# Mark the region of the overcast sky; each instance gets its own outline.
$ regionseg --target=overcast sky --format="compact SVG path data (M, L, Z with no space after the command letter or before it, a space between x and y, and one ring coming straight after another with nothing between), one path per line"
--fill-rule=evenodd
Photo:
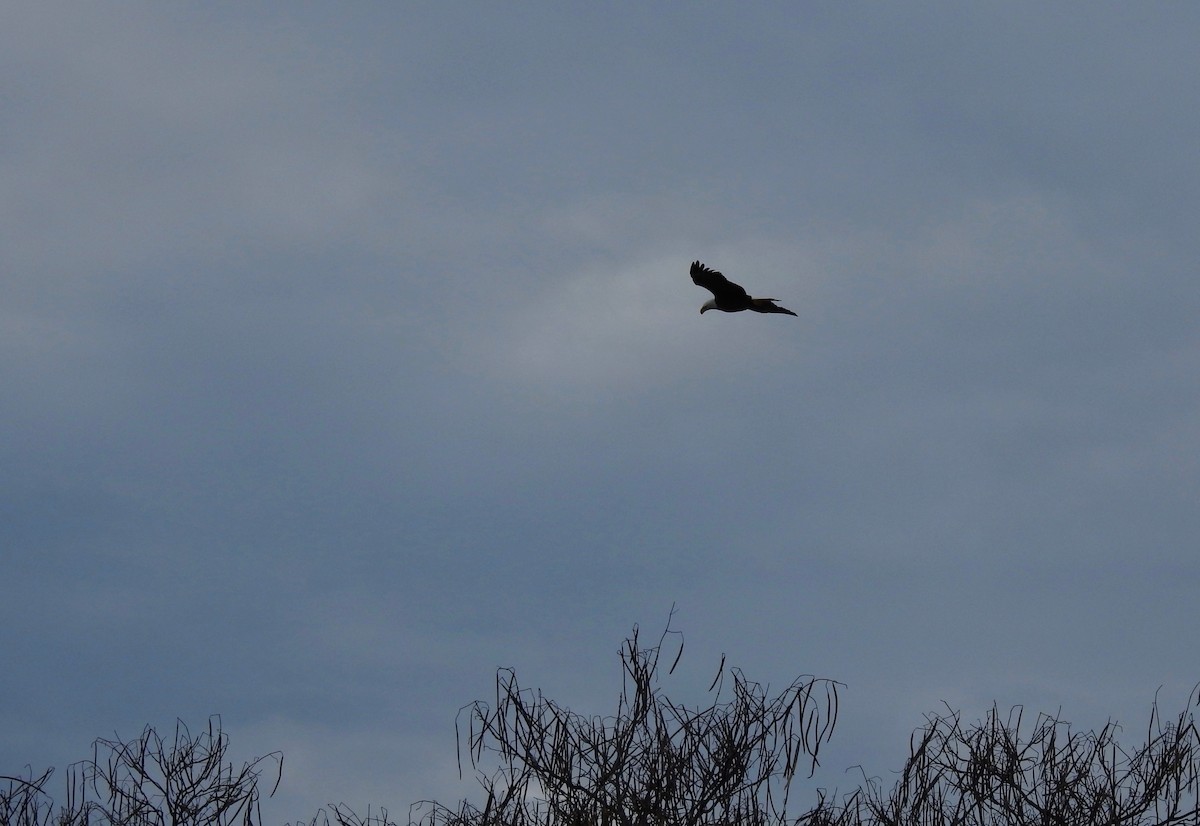
M720 656L776 687L805 672L845 682L840 729L812 786L854 786L853 764L886 779L903 764L910 732L945 702L969 719L1017 703L1091 727L1115 716L1137 740L1154 696L1175 714L1200 676L1200 390L1200 59L1200 5L1179 3L647 4L106 4L25 2L0 11L0 624L0 774L86 758L92 739L221 714L237 761L282 749L285 778L267 820L309 819L325 803L384 806L401 819L416 799L479 796L455 771L454 718L460 706L487 695L500 665L581 713L612 713L620 686L617 649L634 624L655 636L674 602L687 650L667 694L700 703ZM800 316L697 313L708 296L686 274L697 258Z

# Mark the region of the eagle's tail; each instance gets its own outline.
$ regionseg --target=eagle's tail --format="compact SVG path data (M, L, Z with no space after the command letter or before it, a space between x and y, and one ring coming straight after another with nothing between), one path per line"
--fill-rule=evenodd
M797 316L797 314L785 308L779 306L774 303L778 299L764 298L756 298L752 300L750 309L760 313L779 313Z

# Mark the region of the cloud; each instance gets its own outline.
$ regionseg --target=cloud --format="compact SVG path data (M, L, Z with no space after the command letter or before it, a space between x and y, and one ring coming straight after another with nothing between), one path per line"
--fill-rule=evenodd
M875 18L768 6L700 14L646 9L629 18L549 6L523 14L364 7L353 11L16 6L0 33L8 83L0 206L1 510L9 544L0 607L21 667L3 670L7 762L74 760L92 736L219 710L253 753L282 747L297 772L286 817L333 800L405 807L416 795L442 795L456 708L481 695L501 663L588 713L602 700L619 636L678 602L688 639L780 680L807 669L848 681L846 763L884 753L941 700L1128 707L1162 684L1189 683L1186 629L1194 586L1197 319L1194 122L1191 12L1110 11L1087 18L986 7L890 10ZM704 315L686 268L697 257L801 316Z

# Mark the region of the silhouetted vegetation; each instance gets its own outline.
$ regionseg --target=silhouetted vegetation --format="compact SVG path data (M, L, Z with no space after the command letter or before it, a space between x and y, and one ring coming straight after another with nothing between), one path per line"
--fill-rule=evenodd
M256 826L261 823L259 781L264 764L275 762L275 790L282 773L282 755L272 754L254 760L238 768L226 760L229 739L221 730L219 717L212 717L205 731L193 737L185 724L178 722L172 739L164 740L152 726L144 729L141 736L130 741L99 739L93 744L93 757L68 768L65 802L56 810L47 788L53 769L28 778L0 776L9 786L0 790L0 826L188 826Z
M849 819L835 822L874 824L1009 824L1016 826L1039 824L1105 824L1129 826L1200 823L1200 738L1191 708L1200 704L1200 694L1193 692L1187 707L1175 720L1163 722L1154 703L1145 744L1128 751L1116 741L1117 726L1110 722L1097 732L1072 732L1069 724L1051 715L1039 714L1030 726L1025 724L1023 708L1017 707L1004 714L996 707L981 721L965 726L956 712L929 716L925 727L913 735L909 757L897 783L890 790L869 782L840 814Z
M680 643L668 674L682 655L682 638L667 631L655 647L642 648L636 628L620 652L624 681L615 716L589 718L566 709L538 692L521 688L513 671L505 669L497 674L495 706L480 701L466 708L466 730L460 729L460 758L466 750L487 795L482 810L464 801L456 810L430 803L420 822L423 826L454 826L458 824L545 824L598 825L734 823L756 823L784 817L790 786L798 767L815 767L820 746L831 737L838 712L837 682L801 676L774 697L735 669L726 674L723 661L711 686L712 703L695 708L673 702L659 691L658 680L663 640L671 639ZM495 758L495 770L487 771L487 758ZM721 699L728 681L729 700Z
M482 806L463 801L453 808L430 800L413 806L409 826L915 826L1200 826L1200 735L1193 715L1200 702L1199 688L1178 716L1164 720L1154 702L1144 742L1130 749L1116 742L1120 727L1110 722L1097 731L1077 732L1057 716L994 708L981 720L965 724L957 711L931 714L911 738L910 754L894 785L870 777L846 795L818 789L797 814L788 812L789 793L798 770L814 770L821 745L829 741L838 717L838 682L804 676L774 695L721 662L705 705L690 707L667 699L659 685L661 658L672 653L669 675L682 655L682 638L668 629L653 647L642 647L636 628L620 651L624 680L615 715L583 716L520 684L510 668L498 671L494 703L477 702L461 709L459 732L460 768L474 770L483 791ZM228 741L217 717L195 738L181 722L165 741L149 726L133 741L97 740L92 757L68 768L65 799L57 809L47 789L52 773L0 777L0 826L258 826L261 822L259 781L266 764L274 762L272 794L282 772L282 758L274 753L237 767L227 759ZM361 817L342 803L320 811L307 826L396 826L383 808Z

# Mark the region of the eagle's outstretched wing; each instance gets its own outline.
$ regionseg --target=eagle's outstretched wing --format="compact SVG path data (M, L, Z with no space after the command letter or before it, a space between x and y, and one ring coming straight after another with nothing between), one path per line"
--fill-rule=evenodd
M749 303L749 296L744 288L737 284L730 281L720 272L710 269L697 260L692 263L690 270L690 274L694 283L711 291L718 303L735 305L741 303Z

